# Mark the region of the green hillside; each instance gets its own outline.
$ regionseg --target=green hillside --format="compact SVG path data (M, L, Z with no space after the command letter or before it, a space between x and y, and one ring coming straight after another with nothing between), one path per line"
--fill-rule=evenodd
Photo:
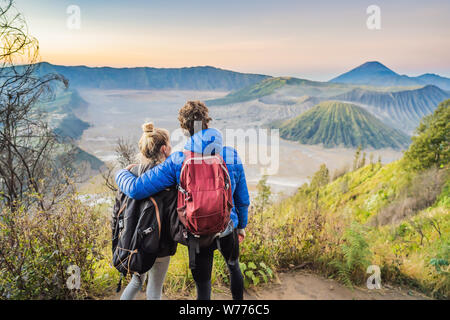
M244 245L241 261L263 262L276 270L294 265L307 267L328 277L337 279L350 286L355 284L364 285L368 277L366 270L369 265L378 265L381 271L382 287L389 283L404 285L417 289L437 298L448 299L450 292L449 262L450 258L450 183L448 166L438 171L434 169L419 173L406 170L406 163L402 160L384 166L379 163L371 163L331 181L328 169L324 166L314 175L313 180L323 182L303 185L295 195L268 207L262 212L256 212L249 217L248 238Z
M224 97L207 101L207 105L224 105L234 103L249 101L267 96L282 88L289 88L293 94L299 97L305 96L326 97L343 93L352 89L352 87L347 85L313 81L289 77L278 77L274 78L269 78L265 79L260 82L230 93Z
M450 99L438 105L434 113L423 120L405 156L397 161L384 165L379 161L367 161L364 155L356 153L352 169L340 169L331 173L324 164L313 176L310 183L303 184L294 195L273 204L267 204L270 194L270 187L260 186L258 195L253 202L254 212L249 217L247 239L243 244L241 261L257 263L261 261L276 270L290 266L302 266L319 272L328 277L338 279L350 286L357 284L366 284L368 266L375 265L380 268L382 288L391 283L414 288L436 298L447 300L450 296L450 154L449 144L450 128L449 122L450 110Z
M368 112L358 106L347 103L332 101L327 101L319 104L306 112L295 118L284 122L275 126L280 128L280 136L285 139L298 141L305 144L322 144L328 148L337 146L354 147L361 145L363 148L368 147L372 147L376 149L390 147L397 149L406 147L409 143L409 137L399 131L387 126Z

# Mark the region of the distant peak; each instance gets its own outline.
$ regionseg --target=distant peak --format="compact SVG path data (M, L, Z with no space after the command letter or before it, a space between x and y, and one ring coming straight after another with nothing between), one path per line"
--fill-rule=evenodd
M367 69L376 70L380 70L393 71L381 63L377 61L368 61L361 65L356 68L357 69Z
M422 90L431 91L429 90L438 91L442 91L442 89L440 89L440 88L436 86L431 84L426 84L428 85L425 85L421 88L418 90Z
M45 65L48 66L53 64L49 64L51 63L44 61L42 61L35 64L40 65Z
M363 64L364 65L375 65L384 66L383 64L378 61L368 61Z

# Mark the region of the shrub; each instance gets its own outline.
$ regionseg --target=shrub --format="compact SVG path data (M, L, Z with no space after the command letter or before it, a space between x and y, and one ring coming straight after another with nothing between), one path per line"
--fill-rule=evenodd
M346 285L351 287L353 282L361 283L366 278L366 269L370 263L370 258L371 254L368 243L364 235L364 231L361 225L354 223L344 232L343 241L344 241L341 245L341 250L342 252L339 257L334 259L330 264L337 268L337 272L338 278L346 284Z
M340 168L336 169L335 170L331 179L331 181L334 181L343 176L350 171L349 165L345 165Z
M70 299L87 298L93 293L99 293L96 287L98 283L97 275L95 271L99 268L105 253L106 242L109 237L108 220L95 209L84 204L79 200L76 193L72 193L48 210L37 209L27 210L23 206L16 210L2 209L0 221L0 297L12 299ZM72 264L80 269L80 288L70 290L67 283L69 278L68 269Z

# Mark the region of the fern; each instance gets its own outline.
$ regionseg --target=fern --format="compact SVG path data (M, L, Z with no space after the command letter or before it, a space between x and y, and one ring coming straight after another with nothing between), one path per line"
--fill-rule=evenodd
M360 225L354 222L345 232L343 238L344 242L341 246L342 255L340 260L334 259L331 263L337 270L337 276L343 283L349 287L353 287L353 282L358 280L358 275L364 273L366 268L370 263L369 258L371 254L368 244L364 236L362 228Z

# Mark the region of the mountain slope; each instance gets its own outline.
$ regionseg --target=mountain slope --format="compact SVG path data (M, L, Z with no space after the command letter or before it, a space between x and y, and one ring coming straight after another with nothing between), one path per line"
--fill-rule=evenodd
M267 78L258 83L245 87L237 91L232 92L222 98L207 101L207 104L212 105L225 105L229 104L249 101L263 98L280 91L284 90L283 94L294 96L300 98L304 96L318 97L325 96L330 96L334 94L338 94L350 90L350 86L344 84L321 82L295 78L291 77L277 77L275 78Z
M409 137L399 131L391 128L386 125L362 108L352 104L333 101L327 101L321 103L294 119L283 122L280 126L280 136L286 139L298 141L305 144L322 144L328 148L342 145L346 147L356 147L360 145L364 148L368 147L372 147L376 149L389 147L399 149L406 147L409 143Z
M442 101L450 97L450 93L446 92L435 86L431 85L426 86L418 89L395 92L384 92L368 90L360 88L356 88L343 94L332 97L333 100L345 101L362 104L369 111L384 121L408 133L412 133L415 127L419 124L422 117L433 112L438 104Z
M450 79L448 78L442 77L438 75L434 74L426 73L415 78L418 79L425 83L429 84L434 85L444 90L450 90Z
M191 90L222 90L226 91L239 89L256 83L269 77L265 75L241 73L207 66L183 68L154 68L148 67L126 68L97 67L93 68L84 66L64 66L54 65L44 62L38 65L37 72L40 75L51 73L58 73L64 75L70 82L71 87L76 87L106 89L168 89Z
M442 89L447 90L450 88L450 79L435 75L427 74L417 77L411 77L398 74L379 62L375 61L369 61L337 77L330 80L331 83L342 83L362 85L381 86L385 87L394 86L423 86L429 84L438 86Z
M90 127L90 124L78 118L73 111L87 108L88 104L79 94L75 89L64 89L60 87L56 87L54 96L48 101L42 102L36 106L43 109L47 115L50 126L59 138L60 144L59 153L64 154L67 152L67 142L74 147L73 154L74 165L80 165L84 162L87 162L93 170L99 170L104 164L100 159L76 146L74 142L80 138L85 130Z
M87 108L88 104L79 94L75 89L64 89L57 87L55 89L54 96L48 101L41 102L39 105L48 115L49 124L58 135L63 138L67 138L76 140L80 138L85 129L89 128L89 124L75 116L74 111Z

